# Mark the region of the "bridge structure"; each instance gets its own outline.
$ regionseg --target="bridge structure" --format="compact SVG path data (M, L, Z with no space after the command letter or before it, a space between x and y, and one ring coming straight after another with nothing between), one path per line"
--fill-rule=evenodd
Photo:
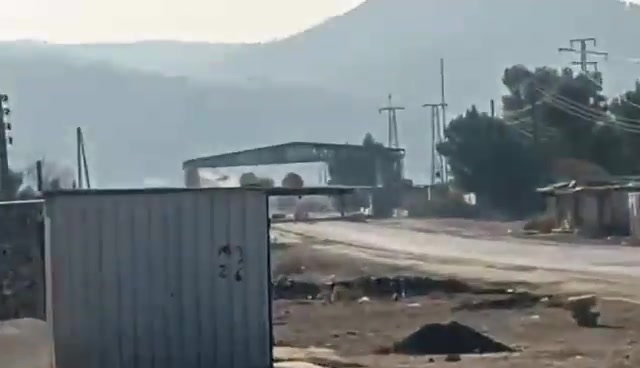
M198 169L205 168L215 168L299 163L324 162L328 164L331 173L332 165L336 165L336 160L346 157L352 158L371 159L375 161L375 187L389 187L402 182L402 175L405 150L400 148L387 148L381 147L374 149L360 145L324 143L306 142L292 142L281 144L191 159L182 163L185 176L185 183L187 187L194 187L199 186L199 178ZM372 183L342 182L341 177L331 178L331 185L371 186Z

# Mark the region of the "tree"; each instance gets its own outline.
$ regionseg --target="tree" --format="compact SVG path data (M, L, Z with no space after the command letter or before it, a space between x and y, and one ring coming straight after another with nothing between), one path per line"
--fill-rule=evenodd
M259 186L263 188L272 188L275 186L275 182L272 178L266 177L259 177L258 180Z
M250 172L246 172L241 175L239 179L239 183L241 187L248 186L254 186L258 185L259 180L257 176L254 173Z
M283 178L282 182L282 186L286 188L297 189L301 188L304 186L304 182L301 176L296 173L292 172L290 172Z
M640 81L636 81L634 89L626 92L612 100L609 105L609 111L615 118L619 125L608 126L611 130L615 131L616 135L621 136L614 144L618 147L623 147L624 151L619 161L623 164L631 171L627 174L632 174L636 175L640 174ZM609 149L615 146L609 145Z
M240 186L242 187L251 186L263 188L272 188L276 185L273 179L268 177L259 177L252 172L248 172L242 174L239 179Z
M575 73L569 68L559 70L547 67L538 68L532 71L519 64L504 71L503 82L509 93L502 98L505 119L532 137L537 133L537 151L547 163L559 158L573 158L598 164L613 174L624 174L629 167L623 164L628 155L622 134L606 122L611 119L607 113L607 98L603 95L600 81L603 76L599 73Z
M329 162L329 173L333 183L337 183L342 185L365 186L375 186L378 182L377 171L378 169L376 159L384 156L386 149L382 143L376 141L370 133L367 133L364 138L362 144L366 151L357 153L345 151L335 155ZM387 162L382 162L381 171L382 176L386 178L391 176L390 168Z
M492 117L484 113L479 113L477 107L473 106L464 113L451 121L445 130L445 140L437 147L438 151L448 159L456 185L464 191L477 193L478 201L510 215L516 216L525 214L535 209L538 204L533 194L536 186L541 184L542 172L541 162L537 159L531 142L525 139L518 130L506 124L504 120Z
M602 92L600 73L575 73L569 69L560 70L544 67L531 70L521 65L516 65L505 70L502 80L508 92L502 97L504 118L493 118L479 112L473 107L450 123L445 132L445 141L437 147L443 155L447 156L457 185L463 190L475 192L480 200L484 198L488 204L511 214L523 213L535 207L535 196L532 189L537 185L545 184L557 177L577 179L578 168L598 167L600 172L616 175L640 174L640 82L634 88L609 102Z

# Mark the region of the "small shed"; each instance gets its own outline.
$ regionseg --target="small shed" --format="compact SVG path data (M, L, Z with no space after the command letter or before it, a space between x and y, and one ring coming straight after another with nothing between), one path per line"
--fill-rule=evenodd
M538 191L547 197L547 212L555 218L557 227L566 227L578 230L584 234L592 237L615 235L628 235L630 231L629 200L629 192L640 191L640 184L635 182L624 182L590 183L579 185L574 181L555 184L545 188L538 189Z
M236 368L270 367L272 363L271 288L269 267L267 193L261 190L229 188L219 189L78 190L45 194L45 249L47 284L47 321L52 326L56 367L123 368L223 367Z

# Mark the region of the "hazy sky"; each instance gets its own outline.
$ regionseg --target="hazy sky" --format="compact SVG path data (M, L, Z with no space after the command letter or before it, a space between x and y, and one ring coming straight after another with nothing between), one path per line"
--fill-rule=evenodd
M55 42L81 42L126 41L145 39L172 39L210 41L262 41L285 36L299 31L317 23L330 16L345 12L364 0L0 0L0 39L39 39Z

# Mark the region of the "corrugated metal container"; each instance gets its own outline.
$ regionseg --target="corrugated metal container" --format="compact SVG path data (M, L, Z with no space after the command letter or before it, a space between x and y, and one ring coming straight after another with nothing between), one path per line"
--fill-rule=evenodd
M56 194L46 198L47 270L51 286L47 299L53 327L57 368L246 368L263 368L272 366L272 339L267 204L266 194L260 191L237 189L203 189L193 190L95 191Z
M628 193L629 205L629 214L630 234L631 238L635 240L640 240L640 192Z

